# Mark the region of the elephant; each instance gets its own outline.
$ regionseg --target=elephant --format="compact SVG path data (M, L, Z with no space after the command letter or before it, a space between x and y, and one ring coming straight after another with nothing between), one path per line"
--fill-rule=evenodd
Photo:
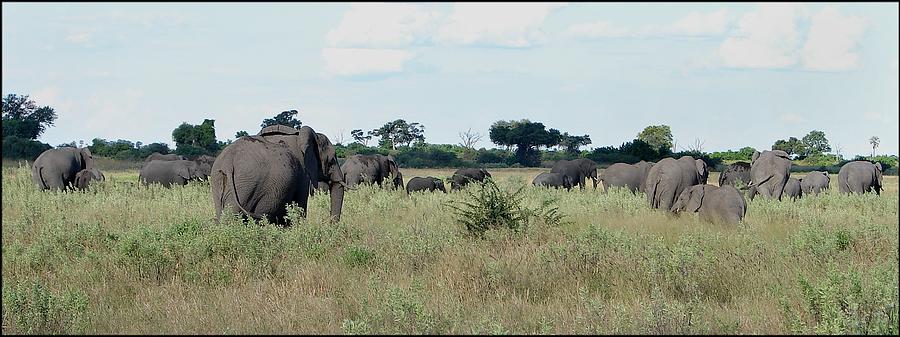
M874 191L878 196L883 188L883 171L881 163L873 163L866 161L852 161L842 166L838 175L838 181L839 191L844 194L854 193L859 194Z
M139 174L139 180L142 185L146 186L152 183L158 183L168 188L174 185L186 185L189 181L196 180L201 180L203 176L200 172L196 162L188 160L176 160L172 161L164 160L153 160L143 165Z
M690 156L683 156L678 159L668 158L662 159L650 168L646 182L646 197L652 208L670 210L671 206L684 190L689 188L694 185L698 185L706 184L708 177L708 165L701 159L695 159Z
M387 156L378 154L368 155L361 155L357 154L349 157L341 166L341 170L344 174L344 181L348 187L353 187L362 183L373 184L377 184L385 186L384 182L388 179L392 179L391 187L402 188L403 184L402 175L399 170L399 167L392 156Z
M827 172L817 171L812 171L800 179L801 189L803 194L810 195L816 195L824 191L829 188L830 178Z
M408 181L406 186L406 190L408 194L413 192L420 191L425 191L425 190L433 192L436 190L439 190L446 193L446 189L442 180L438 178L429 176L430 177L413 177Z
M491 175L487 170L478 168L462 168L455 171L451 178L451 190L459 190L471 182L475 181L482 182Z
M97 169L91 170L86 169L80 171L76 174L74 186L77 190L81 190L82 191L86 190L93 180L100 180L98 176L93 171ZM98 173L100 172L96 171Z
M155 160L171 161L178 160L186 160L188 159L183 156L175 154L162 154L158 152L154 152L145 159L145 163Z
M94 167L94 160L91 152L88 148L84 148L64 147L66 148L51 149L44 151L37 157L32 166L32 179L39 189L44 190L52 189L57 190L63 190L70 187L74 187L76 176L82 170L92 170Z
M651 169L655 163L651 162L642 161L635 164L617 163L610 166L601 173L599 179L603 185L605 194L611 187L623 187L628 188L634 195L638 191L645 192L646 188L646 180Z
M801 184L800 180L793 178L789 178L785 185L783 195L792 199L795 200L802 197L802 193Z
M287 225L287 204L294 202L302 209L301 216L306 217L310 185L325 180L329 185L331 209L330 214L332 223L340 220L345 187L344 176L338 163L334 146L325 138L319 138L311 127L303 126L298 129L281 125L264 127L257 135L241 137L222 150L213 165L210 180L211 194L216 211L216 221L220 220L223 209L227 208L245 218L249 217L259 221L264 218L273 223Z
M711 222L739 223L746 216L747 205L742 193L732 186L728 185L720 187L712 185L702 184L704 185L695 185L682 191L678 198L672 206L670 210L675 213L684 212L698 212L701 219Z
M585 187L586 178L591 178L593 184L593 188L596 189L599 180L597 176L597 164L590 159L582 158L571 160L561 160L556 162L549 173L559 173L567 176L583 190Z
M749 198L752 201L757 193L765 197L780 200L789 177L792 163L788 154L782 150L762 151L762 153L755 151L752 156L751 165L751 180L746 188L749 189Z
M202 155L192 160L197 163L199 172L204 180L208 179L208 178L211 173L211 168L216 158L211 156L206 155Z
M739 181L744 186L750 183L751 178L750 174L751 168L751 164L746 162L736 162L731 164L720 174L718 184L720 186L730 185L736 187Z
M534 186L543 186L559 188L562 187L567 190L571 190L574 185L573 181L570 177L560 173L555 173L543 172L534 178L532 182Z

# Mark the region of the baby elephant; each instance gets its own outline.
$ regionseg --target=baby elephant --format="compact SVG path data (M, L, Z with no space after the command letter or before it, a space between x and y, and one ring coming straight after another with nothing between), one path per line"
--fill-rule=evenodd
M691 212L699 212L702 220L713 222L720 221L728 223L737 223L741 221L746 213L746 203L742 194L735 187L728 185L721 187L711 185L695 185L690 188L683 191L671 208L671 211L676 213L684 211Z
M830 182L830 178L827 172L817 171L811 171L805 176L800 179L801 189L803 194L810 195L816 195L828 189Z
M784 188L784 197L789 197L792 201L802 197L802 193L801 184L800 180L793 178L789 178Z
M78 190L82 191L86 190L91 183L92 180L95 180L95 176L94 173L87 169L85 169L80 171L76 174L75 179L74 187Z
M544 172L535 177L533 181L533 186L543 186L559 188L559 187L563 187L569 190L573 187L574 183L570 177L561 173L554 173Z
M439 190L446 193L446 190L442 179L429 176L430 177L414 177L409 180L407 184L406 189L408 194L412 192L419 191L429 191L434 192L435 190Z

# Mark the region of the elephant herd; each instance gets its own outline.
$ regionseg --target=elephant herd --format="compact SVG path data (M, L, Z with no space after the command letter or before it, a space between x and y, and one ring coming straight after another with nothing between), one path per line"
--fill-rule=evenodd
M403 188L403 178L394 157L377 154L351 156L340 166L334 147L326 136L307 126L296 128L280 125L264 127L257 135L242 137L225 147L217 157L201 156L191 160L179 155L154 153L147 158L140 170L139 179L142 185L157 183L167 187L186 184L194 180L208 180L217 220L227 210L246 218L286 224L287 204L295 203L302 209L301 216L305 217L309 198L318 190L329 193L331 221L340 221L345 189L364 184L376 184L390 188ZM642 161L635 164L615 163L598 175L597 163L585 158L558 161L549 172L539 174L532 183L537 186L571 189L577 185L583 190L589 177L595 190L599 181L603 183L604 193L611 187L626 188L632 193L643 192L650 207L674 212L698 212L701 218L711 221L740 222L748 209L742 191L746 189L751 200L757 195L778 200L819 193L827 189L830 182L827 172L814 171L799 179L789 178L791 162L784 150L754 152L750 163L740 162L729 165L721 174L717 186L707 184L709 170L705 161L687 156L663 159L656 163ZM84 191L92 181L102 181L106 178L95 165L89 148L68 147L46 150L32 164L32 180L41 190L74 188ZM843 166L837 176L840 193L862 193L873 191L880 195L883 186L882 165L863 161L854 161ZM492 175L482 168L460 168L448 180L451 191L461 189L470 183L483 181ZM412 177L406 185L406 192L429 191L447 192L442 178L430 177Z

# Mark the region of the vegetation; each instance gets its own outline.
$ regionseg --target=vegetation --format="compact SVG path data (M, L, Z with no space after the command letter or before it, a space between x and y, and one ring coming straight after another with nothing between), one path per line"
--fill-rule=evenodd
M487 334L491 333L774 334L803 333L898 334L898 178L885 176L885 194L838 196L835 176L827 194L786 203L757 199L750 203L744 223L733 227L700 222L695 215L673 216L647 208L643 197L623 191L537 189L528 185L541 169L491 170L497 186L504 196L525 186L512 204L534 209L554 198L562 223L536 217L526 226L486 230L482 239L470 234L447 206L481 193L477 184L462 193L413 194L368 187L347 191L341 223L328 223L328 195L317 194L311 199L309 217L302 220L292 206L293 227L284 229L268 225L245 225L228 216L216 225L207 184L194 182L182 188L138 187L136 169L118 171L102 166L108 180L92 186L87 193L39 192L31 183L28 167L2 168L2 323L4 333L168 334L333 333ZM402 175L448 177L453 170L404 170Z
M214 123L215 121L211 119L205 119L200 125L192 125L187 123L183 123L172 132L172 138L176 144L176 154L192 157L202 155L215 155L224 144L219 143L216 138Z
M19 158L33 160L45 150L52 148L49 144L42 143L35 140L47 129L52 126L57 117L55 110L51 107L47 106L40 107L26 95L22 96L14 94L9 94L2 98L2 148L3 158Z
M666 125L657 125L653 126L648 126L637 135L637 139L638 139L649 145L658 152L664 152L670 150L675 151L674 139L673 138L670 127Z
M282 125L299 129L302 125L302 122L295 117L299 112L294 109L291 110L283 111L277 115L272 118L264 119L260 126L260 129L270 126L275 125ZM241 137L236 134L236 138ZM246 131L244 131L244 135L246 135Z

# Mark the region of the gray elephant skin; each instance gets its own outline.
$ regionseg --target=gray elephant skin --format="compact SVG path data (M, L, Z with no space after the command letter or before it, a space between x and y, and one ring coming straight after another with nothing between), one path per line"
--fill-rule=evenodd
M585 187L586 179L589 178L593 181L593 188L596 189L598 181L597 171L598 165L590 159L582 158L572 160L561 160L556 162L553 166L550 172L553 173L559 173L568 177L583 190Z
M803 195L818 195L819 193L829 189L830 182L830 178L827 172L817 171L811 171L800 179L801 188Z
M414 177L410 179L407 183L406 188L407 193L410 193L420 191L428 191L433 192L437 190L447 193L443 180L438 178L429 176L427 177Z
M202 177L205 181L211 173L212 166L216 158L211 156L206 155L202 155L192 160L198 164L198 170Z
M855 161L844 164L841 168L838 175L838 181L839 191L844 194L851 194L849 193L862 194L873 190L878 196L883 188L883 171L881 163L873 163L866 161Z
M573 181L570 177L560 173L555 173L543 172L534 178L532 182L534 186L538 186L560 188L564 188L569 191L574 185Z
M366 155L361 155L357 154L349 157L341 166L341 170L344 174L344 181L348 187L354 187L362 183L371 184L377 184L383 186L391 186L397 188L403 188L403 180L397 164L393 157L378 154ZM389 185L384 183L389 180L391 180Z
M600 175L599 179L604 188L604 194L611 188L616 187L621 187L626 188L634 194L646 191L646 182L650 169L656 164L652 162L647 162L643 160L635 164L616 163L605 169Z
M789 177L792 163L789 156L786 152L779 150L770 151L766 150L761 153L757 151L753 152L751 163L751 181L748 185L750 200L753 200L757 193L767 198L771 198L781 200L784 189Z
M478 168L462 168L455 171L451 178L451 190L460 190L468 184L472 182L483 182L487 178L492 176L487 170Z
M294 202L302 209L301 216L306 217L310 186L320 181L328 181L331 206L330 214L332 221L340 221L344 192L343 174L337 161L335 150L330 141L319 139L312 128L304 126L299 129L280 125L265 127L256 136L244 136L227 146L219 155L213 165L210 180L211 194L216 211L216 219L219 220L223 209L227 208L237 214L259 220L265 217L270 223L287 224L287 204Z
M747 206L742 193L732 186L727 185L721 187L703 184L705 185L696 185L684 190L676 201L672 206L671 211L675 213L686 212L698 212L701 219L706 221L713 222L736 223L740 222L746 214Z
M795 200L801 198L802 196L801 181L795 178L789 178L784 188L783 197L787 197L791 199L791 200Z
M63 190L67 188L74 187L76 176L81 170L90 170L94 168L93 156L88 148L81 148L65 147L67 148L50 149L45 151L38 156L32 166L32 179L39 189L44 190L52 189L57 190Z
M733 186L738 186L739 181L743 187L750 183L751 177L750 173L751 169L751 164L746 162L736 162L731 164L720 174L718 184L720 186L730 185Z
M178 160L186 160L188 159L183 156L175 154L162 154L158 152L154 152L145 159L145 163L155 160L171 161Z
M176 160L172 161L166 160L153 160L144 164L139 173L139 180L142 185L146 186L150 184L157 183L169 189L173 185L186 185L189 181L200 180L204 177L199 171L197 162L186 160Z
M701 159L695 159L690 156L683 156L678 159L668 158L664 158L651 167L646 182L646 197L652 208L659 209L669 210L675 201L684 190L696 185L706 184L708 177L708 165Z

